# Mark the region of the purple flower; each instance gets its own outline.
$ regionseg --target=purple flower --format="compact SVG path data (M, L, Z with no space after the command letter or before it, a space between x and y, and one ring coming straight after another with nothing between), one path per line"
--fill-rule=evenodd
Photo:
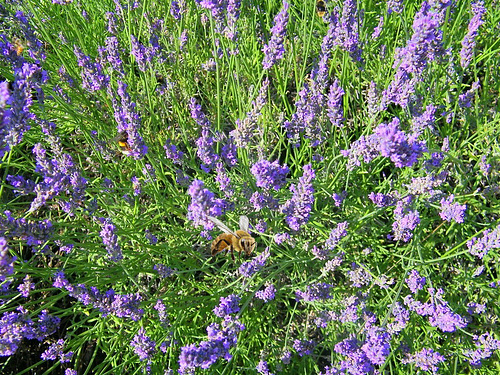
M410 40L408 40L405 47L396 49L393 67L397 70L394 78L387 89L383 92L382 105L384 108L391 102L406 108L410 97L414 93L416 83L421 79L428 64L443 53L442 42L442 33L439 27L442 21L441 17L441 13L439 9L432 9L428 3L424 1L420 10L416 13L413 24L413 34ZM443 8L450 5L449 1Z
M266 192L262 193L256 191L252 195L249 200L253 207L256 212L257 212L265 208L272 210L277 210L279 207L279 202L270 192Z
M372 277L370 273L363 267L356 264L357 263L352 263L351 267L352 269L346 273L352 283L354 287L360 288L365 285L366 285L371 281Z
M218 185L220 190L224 193L226 197L230 197L234 194L234 190L231 185L231 180L227 173L226 169L224 168L224 164L221 162L217 162L216 165L216 181Z
M102 225L102 229L101 230L100 235L112 262L117 262L123 259L123 255L120 246L118 242L118 237L115 233L117 227L112 223L111 219L99 218Z
M240 309L239 305L240 299L236 294L232 294L227 297L221 297L219 305L214 308L213 311L216 316L223 318L228 315L238 313Z
M330 90L328 96L328 103L327 101L328 108L327 113L330 120L333 125L339 128L343 128L344 126L343 122L344 122L342 102L344 91L340 85L340 83L337 78L330 87Z
M398 333L402 331L406 326L410 319L410 314L408 310L404 308L402 304L396 301L392 309L392 314L394 318L394 321L387 324L387 331L393 335Z
M268 44L265 45L262 50L265 54L264 59L262 63L264 69L267 70L271 68L277 61L283 59L285 51L284 46L284 38L286 33L286 29L288 22L289 16L288 12L289 4L285 1L283 1L283 8L274 19L273 26L271 29L271 38Z
M227 203L221 199L215 198L215 194L204 188L204 183L200 180L194 180L188 190L188 193L192 199L188 208L187 219L193 221L194 226L203 226L205 230L210 230L214 228L214 224L208 219L208 216L221 216L227 207Z
M463 354L467 357L469 362L472 366L477 368L481 367L481 361L492 356L494 350L500 350L500 340L495 339L491 333L485 333L479 336L475 335L473 338L476 349L474 350L466 349Z
M170 4L170 13L175 20L180 20L182 13L178 1L172 0Z
M140 320L144 314L144 310L139 307L142 298L139 293L133 294L117 294L112 288L102 294L96 287L87 288L84 284L72 285L65 279L63 273L60 272L55 275L56 279L53 285L59 287L66 289L71 297L75 298L86 306L91 305L100 310L103 317L112 314L120 318L129 318L134 321Z
M27 311L22 306L17 308L20 313L12 312L4 313L0 319L0 356L10 356L16 352L23 338L30 340L35 339L41 342L46 338L52 334L58 329L60 322L60 318L49 315L47 310L42 310L36 321L31 320Z
M339 46L350 54L351 58L355 61L361 61L361 55L362 51L360 46L358 24L358 19L357 4L356 0L348 0L343 3L342 14L336 25L336 38L333 44Z
M237 42L237 29L236 24L240 16L241 0L228 0L227 9L227 25L224 29L224 34L230 41Z
M389 14L394 13L401 14L403 10L403 1L401 0L388 0L387 3L387 13Z
M443 198L440 203L441 203L441 208L440 217L444 220L451 222L452 219L458 223L463 223L466 209L466 205L461 205L457 203L452 203L454 199L454 195L451 195L447 198Z
M401 130L399 126L399 120L396 116L389 124L382 123L375 129L373 134L366 137L362 136L350 146L350 150L341 150L343 156L349 158L347 167L350 171L356 166L360 165L359 159L362 157L365 163L369 163L379 155L390 158L397 168L412 167L418 160L418 159L426 150L425 142L417 140L414 135L408 135Z
M408 277L405 281L413 294L415 294L418 290L422 290L424 286L426 283L426 278L422 276L422 278L417 270L413 270L411 272L410 270Z
M120 57L120 51L118 38L116 36L112 36L106 38L105 42L106 46L105 52L106 58L112 69L121 77L125 75L123 68L123 62Z
M158 263L153 266L153 268L158 274L161 278L166 278L170 277L175 274L175 270L170 267L163 265L165 264Z
M46 220L38 222L28 222L25 218L15 219L12 216L10 211L5 211L3 215L7 216L4 218L0 216L0 236L10 238L18 237L25 241L28 246L32 247L33 251L40 250L45 251L46 248L46 244L52 236L53 231L52 224L49 220ZM8 237L6 235L8 232Z
M418 368L424 371L432 371L432 373L436 373L439 369L437 365L440 363L445 361L445 357L440 354L440 353L429 348L425 348L418 352L412 354L408 354L406 358L402 362L406 364L414 364Z
M50 345L48 349L41 354L41 358L44 360L55 360L59 357L61 363L71 362L70 361L73 355L73 352L64 353L64 347L65 343L63 339L59 339L58 341Z
M301 357L305 355L311 355L313 351L316 346L316 344L314 340L303 340L295 339L293 345L293 347Z
M12 83L12 92L9 92L7 83L3 83L1 88L0 123L0 157L7 151L21 142L26 131L30 129L29 121L35 119L35 115L31 113L31 109L33 102L33 93L36 92L39 96L40 101L43 97L43 92L41 92L41 84L47 80L46 73L38 65L26 63L14 68L14 79ZM0 48L1 50L2 44L0 39Z
M232 136L230 135L229 137L225 137L225 139L221 152L221 156L224 160L228 166L233 167L237 165L238 163L237 153L237 149L236 145Z
M274 242L279 245L280 244L284 242L289 242L291 239L291 237L289 233L276 233L274 237Z
M473 82L470 89L466 91L459 95L458 101L461 108L468 108L472 107L474 97L481 86L479 80Z
M133 195L135 196L139 196L141 193L141 184L139 180L136 176L133 176L131 179L131 181L133 185L134 192Z
M475 40L478 34L478 30L480 26L484 23L483 17L486 13L486 9L483 1L479 0L472 4L472 12L473 16L470 21L468 27L468 31L461 43L462 44L462 48L460 52L460 58L461 56L460 64L463 69L466 69L469 65L472 59L476 42Z
M111 98L114 111L114 116L117 123L117 129L118 133L126 132L127 138L127 143L131 149L130 154L135 159L142 159L147 152L148 148L145 144L143 139L139 133L139 130L141 126L141 119L136 109L136 104L132 101L130 96L127 91L127 84L119 80L117 81L118 87L117 91L118 97L117 99L110 87L107 92Z
M417 160L426 150L424 142L419 142L414 138L405 134L399 127L399 118L394 118L389 124L381 124L373 131L378 140L378 150L382 156L390 158L397 168L412 167L417 161Z
M256 371L257 370L259 374L268 375L272 375L274 374L270 372L267 361L261 360L256 367Z
M412 201L412 197L410 196L405 199L401 200L397 202L396 207L394 211L394 216L395 220L392 226L394 240L398 241L401 240L404 242L408 242L413 236L413 231L420 222L419 213L417 210L411 211L410 206Z
M488 163L487 162L487 156L485 155L483 155L479 163L480 170L482 174L486 177L488 177L490 174L492 167L492 165Z
M170 139L168 139L163 147L165 149L166 157L171 160L172 160L174 164L182 164L182 161L184 157L184 153L181 151L173 144L172 143Z
M312 181L315 177L315 172L311 165L310 164L303 166L303 176L299 178L298 184L292 184L290 190L293 194L292 198L285 203L281 208L282 213L286 214L286 222L292 230L297 231L309 220L309 216L314 202L314 189L312 185Z
M381 193L377 193L371 192L368 197L377 207L385 207L393 205L397 202L396 201L393 197Z
M102 65L98 62L93 62L89 56L84 55L82 51L75 45L74 52L77 58L78 66L82 68L81 75L82 83L82 87L90 92L94 92L108 87L109 85L110 77L103 73L103 69Z
M233 357L228 350L237 345L237 334L245 328L239 321L227 316L221 325L213 323L207 327L208 340L200 342L199 345L193 344L188 345L181 348L181 352L179 358L179 374L194 374L195 368L209 369L219 358L223 358L228 361Z
M4 237L0 237L0 283L5 282L6 278L14 273L14 263L17 258L15 257L11 257L9 253L9 248L6 240Z
M130 344L134 349L135 354L139 356L140 361L145 361L143 360L150 359L156 352L156 343L147 336L143 327L141 327L138 332L134 337Z
M487 255L489 251L495 249L500 248L500 225L492 230L485 230L480 238L476 237L473 238L467 242L467 246L469 251L472 255L476 256L480 259L482 259Z
M332 196L333 201L334 199L334 204L336 207L340 207L347 196L347 192L345 191L344 190L341 194L333 193Z
M158 242L158 238L153 234L151 233L149 229L146 229L145 232L145 237L149 242L152 245L156 244Z
M238 270L239 274L245 278L249 278L250 277L261 270L265 266L266 262L270 255L269 247L265 247L267 248L260 254L250 261L242 263Z
M191 112L191 116L201 128L201 135L196 142L197 148L197 154L203 164L202 164L201 168L207 172L214 166L219 157L215 152L213 146L215 142L213 137L211 135L211 124L203 112L200 105L196 103L196 99L192 98L189 104Z
M379 327L373 326L368 325L367 334L365 341L361 347L361 349L372 364L377 365L383 365L390 353L390 343L391 335L384 329Z
M266 160L261 160L253 165L251 168L251 172L256 177L256 186L266 189L270 189L272 188L277 191L286 183L286 176L290 171L287 165L280 166L277 160L271 163Z
M430 301L423 304L413 299L411 295L406 296L404 300L409 309L422 316L429 316L429 322L431 326L439 328L443 332L454 332L458 329L466 327L468 323L459 315L453 312L446 301L442 299L443 291L440 289L435 293L433 288L428 288L429 293L432 297Z
M255 297L262 300L267 303L275 298L276 289L274 285L272 284L267 286L264 290L258 291L255 293Z
M261 114L262 109L267 102L267 92L269 84L269 79L266 77L263 81L256 100L252 102L252 107L251 111L247 112L246 116L243 120L237 119L235 129L230 132L230 136L233 138L235 143L238 148L246 147L255 135L258 130L258 126L257 122Z
M436 120L435 116L435 112L437 109L437 107L431 104L426 107L424 112L419 115L415 115L412 119L411 132L417 136L421 134L425 129L429 129L431 132L435 132L434 125Z
M141 43L136 39L134 35L131 35L131 55L134 56L135 60L138 65L140 71L145 72L149 66L154 56L154 52L152 48L147 48Z
M324 260L328 259L330 255L337 246L341 239L347 235L348 222L342 222L337 224L335 228L331 230L329 237L325 242L324 246L320 247L314 246L311 251L316 258Z
M383 16L379 16L379 21L377 25L374 29L371 35L371 39L373 40L377 40L379 38L383 28L384 22L384 18Z
M298 290L295 292L297 300L302 300L307 302L311 302L313 301L330 299L333 297L330 293L333 286L332 284L322 283L312 284L307 286L305 292Z
M40 143L36 144L33 149L36 160L36 166L35 171L43 176L43 180L34 187L34 191L37 195L31 204L30 211L35 211L46 204L51 199L57 200L59 204L64 211L72 216L75 209L81 206L85 199L85 190L87 186L87 180L83 177L79 168L75 166L72 158L69 154L63 153L61 140L55 133L55 124L52 123L42 122L42 130L53 154L54 158L50 160L47 156L47 152ZM62 199L58 197L64 194L69 195L68 199Z
M36 289L35 288L35 284L31 281L31 277L28 275L26 275L23 281L25 281L17 287L22 296L26 298L29 297L30 290ZM0 276L1 278L1 274Z

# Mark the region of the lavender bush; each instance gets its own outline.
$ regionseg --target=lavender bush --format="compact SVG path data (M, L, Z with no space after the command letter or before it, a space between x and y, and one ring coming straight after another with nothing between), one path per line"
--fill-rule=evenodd
M0 371L6 374L36 373L73 374L415 374L498 374L500 295L500 149L499 142L500 79L499 8L496 1L325 1L326 13L318 17L315 0L182 0L158 2L116 0L112 2L25 0L0 3ZM237 231L240 215L247 215L257 246L252 254L220 252L211 257L211 242L222 232L214 223L213 216Z

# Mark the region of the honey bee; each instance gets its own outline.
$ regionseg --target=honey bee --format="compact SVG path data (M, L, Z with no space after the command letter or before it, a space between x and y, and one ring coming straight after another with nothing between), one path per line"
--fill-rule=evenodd
M235 232L231 231L228 227L219 220L213 217L209 216L209 220L213 222L216 226L224 232L217 237L212 243L211 248L212 257L218 253L227 249L231 252L232 259L234 260L234 251L239 253L243 252L247 255L250 255L254 250L256 246L256 241L249 233L249 222L248 217L243 215L239 220L240 229Z
M21 55L26 47L26 45L22 40L18 38L14 38L13 41L13 45L17 55Z
M318 0L316 4L317 15L322 18L323 18L326 13L326 5L324 0Z
M113 140L118 143L119 146L122 153L128 156L132 153L132 150L128 143L128 135L126 131L123 131L114 138Z

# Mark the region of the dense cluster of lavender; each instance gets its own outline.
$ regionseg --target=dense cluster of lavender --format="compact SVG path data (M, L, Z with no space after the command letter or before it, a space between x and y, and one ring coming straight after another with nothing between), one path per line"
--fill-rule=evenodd
M488 132L483 123L494 123L496 103L486 103L499 88L488 67L475 61L489 42L480 36L496 13L480 0L464 5L451 1L423 0L414 7L395 0L367 12L357 0L347 0L338 5L326 0L326 12L303 26L296 19L313 12L303 3L282 0L267 17L254 17L264 4L249 9L239 0L171 0L158 9L140 1L113 0L114 8L106 13L102 35L89 42L87 36L62 29L57 40L41 41L50 34L51 14L32 15L0 4L0 18L8 21L0 30L0 71L7 80L0 82L0 159L4 170L0 193L0 356L16 356L23 345L38 341L43 362L62 364L66 375L76 374L75 335L103 343L98 350L120 350L145 373L192 374L205 370L256 371L261 374L307 372L321 364L320 374L376 374L390 364L399 370L437 372L455 364L462 372L488 365L500 347L493 304L500 289L495 263L500 247L500 228L497 211L499 165L493 144L478 144L464 158L463 143ZM251 259L209 258L210 243L220 232L213 219L236 221L241 214L251 217L249 232L258 242ZM51 11L80 17L83 25L97 23L79 2L54 0ZM119 335L93 332L95 322L121 326ZM468 25L457 27L457 15L470 14ZM403 30L404 39L392 40L394 29Z

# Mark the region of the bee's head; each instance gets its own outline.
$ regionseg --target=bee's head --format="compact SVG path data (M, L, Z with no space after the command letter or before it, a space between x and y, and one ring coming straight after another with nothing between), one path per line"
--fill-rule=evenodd
M240 239L240 243L246 255L250 255L254 250L256 246L256 242L255 239L249 236L248 237L244 237Z

